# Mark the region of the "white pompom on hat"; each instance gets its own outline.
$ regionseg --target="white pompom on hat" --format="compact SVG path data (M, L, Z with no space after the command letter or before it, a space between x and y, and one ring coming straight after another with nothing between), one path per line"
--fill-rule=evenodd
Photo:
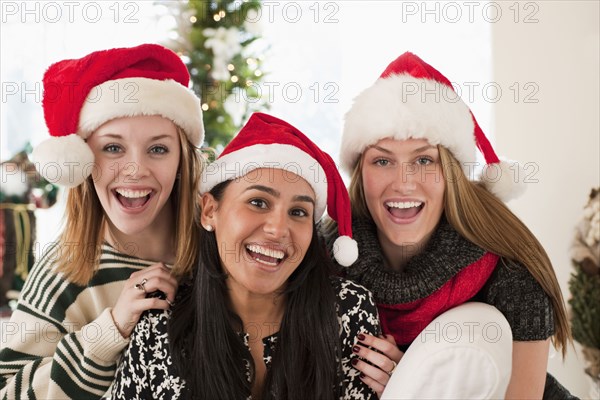
M171 50L156 44L144 44L134 47L97 51L79 59L62 60L50 66L43 77L44 92L43 101L44 117L51 137L34 148L32 158L41 174L50 181L67 187L74 187L85 181L93 169L94 155L85 141L102 124L116 118L144 115L157 115L171 120L184 131L191 143L198 146L202 143L204 134L200 99L188 88L190 77L186 67L179 56Z
M476 148L480 150L486 160L480 179L491 192L504 201L518 197L525 189L523 178L525 174L521 166L513 161L499 159L469 108L460 98L453 88L451 83L444 75L412 53L406 52L391 63L376 82L357 96L351 108L346 114L341 146L341 166L347 173L351 173L362 153L370 146L385 138L403 140L411 138L418 139L427 139L431 145L441 144L449 150L460 163L467 176L472 175L468 169L476 164Z
M218 158L204 169L200 185L201 193L207 193L219 183L241 177L256 169L263 168L281 169L295 174L303 178L314 190L316 197L314 220L318 223L327 208L328 215L337 222L339 236L333 246L333 257L341 266L350 266L358 257L358 245L352 238L351 210L348 192L336 166L331 157L297 129L286 122L270 115L262 113L254 113L236 136L225 148Z

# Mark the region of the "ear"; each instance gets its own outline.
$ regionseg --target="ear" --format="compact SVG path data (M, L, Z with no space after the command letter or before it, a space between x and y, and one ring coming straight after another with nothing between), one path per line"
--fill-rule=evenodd
M218 203L214 197L209 193L205 193L201 198L201 203L202 207L201 214L201 224L204 226L210 225L215 226L215 213L217 209Z

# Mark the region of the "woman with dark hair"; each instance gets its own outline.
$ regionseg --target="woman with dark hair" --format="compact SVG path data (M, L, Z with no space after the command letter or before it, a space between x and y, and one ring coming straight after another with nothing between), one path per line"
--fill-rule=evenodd
M114 398L207 399L337 399L342 398L365 399L377 398L375 394L360 378L360 373L354 368L357 339L365 334L379 335L377 312L369 292L360 286L332 275L332 266L317 237L316 225L327 207L329 215L337 221L340 237L336 243L335 260L344 265L350 265L357 257L356 243L351 239L351 222L348 194L331 158L291 125L272 116L256 113L216 161L205 169L202 180L201 249L193 279L181 287L172 312L150 312L144 315L134 331L131 343L118 370L112 393Z

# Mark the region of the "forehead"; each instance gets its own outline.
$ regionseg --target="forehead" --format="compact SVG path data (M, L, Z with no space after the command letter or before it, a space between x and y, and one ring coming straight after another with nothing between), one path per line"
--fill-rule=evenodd
M151 138L157 136L169 137L174 138L178 138L178 134L176 126L173 122L160 116L140 116L116 118L105 123L98 128L90 137L96 136L117 135L126 138L134 138L139 140L141 138Z
M293 195L309 195L314 199L315 193L311 185L301 176L293 172L281 169L273 168L258 168L250 171L244 175L234 180L232 183L237 184L242 190L249 186L256 185L260 185L274 188L279 192L284 192Z
M391 138L385 138L380 140L368 148L379 147L394 149L414 149L423 148L431 146L435 147L426 139L418 139L410 138L402 140Z

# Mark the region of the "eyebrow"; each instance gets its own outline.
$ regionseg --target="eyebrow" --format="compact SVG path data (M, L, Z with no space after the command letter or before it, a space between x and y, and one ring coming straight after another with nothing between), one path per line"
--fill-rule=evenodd
M262 185L251 185L243 191L256 190L265 192L275 197L280 197L280 192L270 187ZM312 197L305 195L297 195L293 197L293 201L307 202L315 205L315 201Z
M306 202L310 203L314 206L315 205L315 201L312 197L304 195L296 195L298 196L294 196L293 200L295 201Z
M165 134L160 134L162 135L157 135L150 138L149 137L149 141L153 141L165 139L173 139L173 137L169 135ZM123 139L123 136L118 134L111 133L107 133L105 134L101 134L101 137L105 137L115 139Z
M428 145L423 146L416 149L411 152L413 153L417 153L436 148L436 146L428 144ZM373 148L387 154L393 154L393 152L392 151L377 145L373 145L369 148Z

